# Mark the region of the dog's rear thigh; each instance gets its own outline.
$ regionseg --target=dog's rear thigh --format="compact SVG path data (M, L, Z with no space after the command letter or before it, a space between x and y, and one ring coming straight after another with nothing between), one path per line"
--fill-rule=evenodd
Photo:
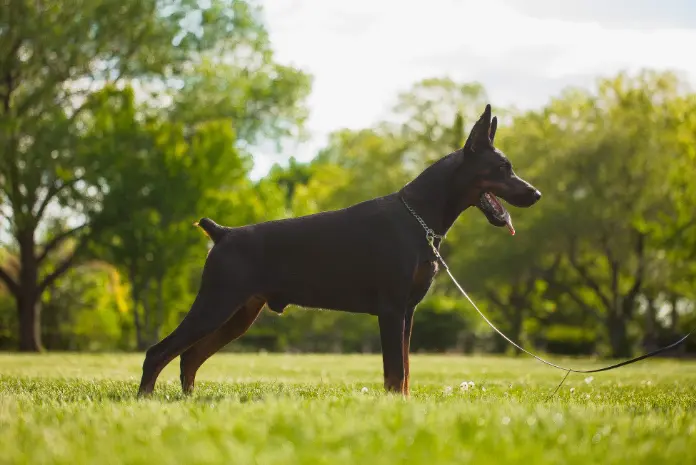
M223 325L242 305L246 300L248 296L235 295L224 289L217 292L209 289L205 292L199 292L189 312L174 331L158 343L148 349L143 366L143 373L139 390L139 395L148 394L153 390L158 375L168 363L191 346Z
M242 308L238 311L218 329L190 347L181 355L180 366L180 377L182 388L185 393L191 393L194 387L196 372L205 361L229 343L243 335L253 324L265 304L265 299L255 296L248 299Z

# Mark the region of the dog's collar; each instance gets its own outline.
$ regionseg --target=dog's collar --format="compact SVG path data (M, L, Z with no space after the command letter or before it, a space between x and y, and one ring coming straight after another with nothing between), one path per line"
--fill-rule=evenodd
M406 208L411 214L419 223L424 230L426 234L426 239L432 247L435 239L439 239L441 242L446 236L446 234L442 235L437 234L434 230L430 228L427 224L405 200L402 196L398 196Z

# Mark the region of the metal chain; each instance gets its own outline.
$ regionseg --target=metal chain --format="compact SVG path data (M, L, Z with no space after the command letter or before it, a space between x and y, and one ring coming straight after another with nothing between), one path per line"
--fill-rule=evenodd
M437 239L441 240L445 239L446 235L440 235L434 232L420 216L408 204L403 197L400 196L401 201L412 215L419 223L426 232L426 239L433 249L435 253L438 258L443 264L446 268L446 266L434 246L434 240Z

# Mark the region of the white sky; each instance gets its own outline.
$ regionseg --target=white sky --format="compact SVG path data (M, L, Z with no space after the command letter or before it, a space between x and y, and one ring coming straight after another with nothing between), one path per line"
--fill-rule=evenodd
M284 162L291 154L302 160L311 159L324 142L327 134L336 129L366 127L383 117L398 93L422 78L448 76L460 80L477 80L485 86L493 106L515 106L523 108L540 106L568 85L590 86L598 75L610 75L620 70L647 67L680 71L692 82L696 81L696 1L688 0L355 0L345 1L316 0L265 0L262 6L278 61L298 66L314 75L314 86L309 102L311 113L308 127L313 137L309 142L287 149L279 155L260 154L255 157L254 177L262 176L274 161Z

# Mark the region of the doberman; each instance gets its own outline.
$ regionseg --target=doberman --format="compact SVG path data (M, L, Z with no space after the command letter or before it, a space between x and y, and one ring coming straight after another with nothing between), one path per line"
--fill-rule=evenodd
M499 201L498 196L516 207L530 207L540 199L541 193L514 173L510 161L493 145L498 118L491 119L491 106L487 105L462 148L433 163L400 191L339 210L233 228L222 227L205 217L198 224L214 242L204 266L200 288L189 312L174 331L147 351L138 395L151 394L160 371L180 354L181 385L186 394L192 391L197 370L212 355L247 331L265 305L281 314L290 303L301 306L377 315L383 358L384 385L386 390L409 396L409 349L415 308L427 292L438 269L438 264L433 247L438 250L442 238L460 214L470 206L476 206L495 227L507 226L514 233L508 212Z

